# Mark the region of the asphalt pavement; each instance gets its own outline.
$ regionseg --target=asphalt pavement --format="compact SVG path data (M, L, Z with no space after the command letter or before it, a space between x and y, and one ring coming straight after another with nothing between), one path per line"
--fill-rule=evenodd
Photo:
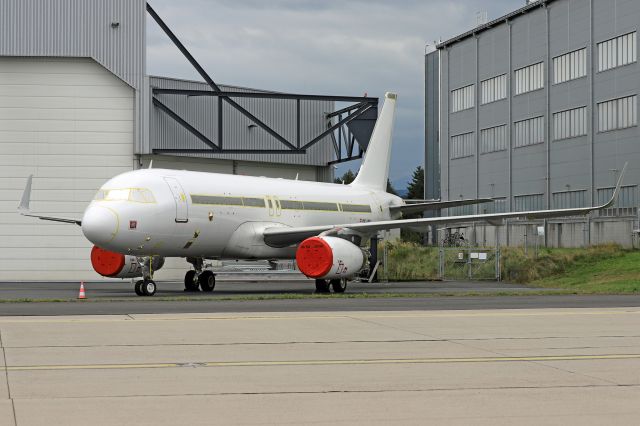
M276 296L285 294L310 295L315 293L315 282L296 274L236 274L218 277L213 293L193 292L185 293L183 282L169 281L157 281L158 289L155 297L178 297L227 298L235 296ZM416 294L439 293L476 293L480 292L493 293L502 291L523 292L537 291L537 289L525 286L492 281L463 282L441 281L420 281L422 282L349 283L347 293L352 295L357 294ZM78 295L80 282L0 282L0 300L31 299L74 299ZM89 299L105 299L138 298L135 294L130 279L121 281L107 281L85 282L84 285L86 294Z
M345 297L333 293L324 297L313 297L315 293L314 281L292 274L231 274L219 277L213 293L185 292L181 282L158 282L158 291L154 297L136 297L130 281L94 282L84 283L87 300L77 300L79 282L0 282L0 316L33 315L97 315L185 313L263 312L386 311L439 310L443 309L456 310L635 307L640 306L640 295L617 296L613 295L586 296L582 295L535 295L540 289L521 285L490 281L466 282L438 281L367 283L350 282Z

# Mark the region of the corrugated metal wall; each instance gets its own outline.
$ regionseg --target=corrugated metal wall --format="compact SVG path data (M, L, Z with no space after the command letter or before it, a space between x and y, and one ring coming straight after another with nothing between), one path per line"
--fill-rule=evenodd
M145 78L146 48L146 1L139 0L1 0L0 5L0 56L49 57L90 57L136 90L134 154L149 154L152 148L203 147L195 138L151 105ZM248 128L248 119L224 103L224 145L229 148L265 148L278 149L284 147L259 128ZM162 100L213 140L217 140L217 104L215 98L164 95ZM238 99L238 102L289 140L295 142L295 101ZM328 137L308 150L307 154L233 155L197 155L203 157L266 162L325 166L332 158L331 142ZM303 144L326 129L325 113L333 110L333 102L302 101L301 140ZM177 88L208 89L207 84L162 78L151 78L152 84L158 87ZM175 60L184 60L178 55Z
M252 121L223 101L223 148L234 149L285 149L286 147L259 127L250 125ZM211 140L218 144L218 98L207 96L166 95L158 95L158 99L182 117ZM296 144L296 100L284 100L236 98L237 102L293 144ZM208 147L166 114L152 105L149 98L149 116L150 130L148 152L156 148L179 148L202 149ZM326 137L307 150L307 154L196 154L200 157L279 163L325 166L332 159L333 151L330 137ZM303 145L324 131L328 124L325 114L334 110L334 103L326 101L301 101L301 114L300 145ZM159 77L149 77L149 86L158 88L210 90L206 83ZM220 86L223 91L258 92L258 90L225 86Z
M145 0L102 0L98 1L76 0L1 0L0 5L0 56L83 57L90 57L110 71L136 90L137 103L136 118L136 148L143 139L143 128L139 124L139 114L143 106L143 99L139 94L144 82L146 55L146 21ZM114 28L111 24L116 22L120 24Z
M508 210L552 207L556 204L567 205L584 202L561 200L563 191L586 189L584 203L591 205L604 200L615 182L624 163L629 162L624 184L630 185L629 196L620 199L616 207L584 220L597 221L604 215L619 216L620 229L626 229L630 220L638 221L638 194L640 183L640 128L638 124L638 94L640 90L640 64L637 59L637 32L640 27L640 2L625 0L557 0L535 3L479 29L439 45L440 111L439 134L443 142L440 146L441 190L444 198L475 197L506 197ZM451 135L459 135L475 131L479 136L478 155L453 159ZM451 91L476 83L476 94L481 100L475 107L453 113ZM483 82L500 75L506 75L507 95L505 99L485 104ZM507 149L491 151L484 148L483 131L507 123ZM597 226L584 226L596 233L584 237L593 243L605 241ZM610 239L628 245L628 234L624 239ZM436 97L426 97L427 105ZM624 206L633 199L634 207Z

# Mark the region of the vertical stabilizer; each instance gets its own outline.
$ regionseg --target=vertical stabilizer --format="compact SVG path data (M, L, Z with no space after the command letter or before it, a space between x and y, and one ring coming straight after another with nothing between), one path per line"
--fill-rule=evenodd
M385 95L385 101L381 112L377 120L360 169L352 185L357 186L361 186L373 189L385 191L387 186L392 140L392 134L395 115L396 103L397 94L387 92Z

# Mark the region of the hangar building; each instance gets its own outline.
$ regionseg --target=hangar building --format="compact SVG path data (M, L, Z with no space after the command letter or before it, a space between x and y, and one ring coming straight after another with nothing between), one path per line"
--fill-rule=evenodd
M449 214L512 211L587 206L602 203L611 196L617 177L625 162L630 162L616 207L583 217L541 222L512 222L498 234L501 241L512 245L533 244L537 237L550 246L580 246L613 241L628 246L634 244L638 221L640 170L640 132L638 126L638 95L640 91L637 33L640 22L640 2L625 0L546 0L532 2L513 12L436 45L436 49L425 56L426 118L426 197L447 199L490 197L498 199L493 205L482 205L450 211ZM465 235L472 235L478 244L493 242L494 234L492 227L479 226L465 230ZM544 238L537 236L537 226L545 225Z
M34 212L79 218L98 188L107 180L120 173L148 165L151 159L155 168L170 168L324 181L333 179L332 163L361 157L368 131L377 116L377 99L341 97L293 95L156 76L146 75L146 23L149 6L142 0L3 0L0 4L0 280L89 280L98 278L89 261L90 243L84 239L79 227L18 216L16 209L28 176L34 174L31 208ZM170 262L159 272L160 278L182 278L187 262L177 260ZM330 129L340 130L340 145L349 145L342 135L350 141L349 152L343 156ZM176 45L181 44L159 18L154 18ZM353 102L358 106L335 111L336 102ZM346 130L337 126L353 125Z

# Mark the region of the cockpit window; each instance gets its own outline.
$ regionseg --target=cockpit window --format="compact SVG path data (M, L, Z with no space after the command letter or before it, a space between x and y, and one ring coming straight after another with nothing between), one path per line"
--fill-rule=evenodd
M123 189L103 189L99 190L93 200L112 201L127 201L143 203L155 203L155 198L150 190L142 188L127 188Z
M141 188L134 188L130 190L129 200L131 201L145 203L155 203L155 199L153 195L150 190Z

